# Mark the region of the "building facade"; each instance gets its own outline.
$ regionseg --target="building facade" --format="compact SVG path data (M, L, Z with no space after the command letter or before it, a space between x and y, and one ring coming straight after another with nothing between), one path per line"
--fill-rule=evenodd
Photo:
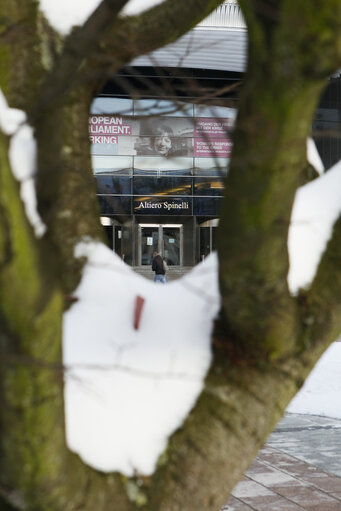
M247 33L237 2L233 0L226 2L201 24L174 44L135 60L112 81L105 85L93 102L89 122L93 169L101 212L101 220L112 248L126 263L135 267L150 266L153 252L160 252L169 266L190 267L204 259L215 247L215 232L219 219L219 210L232 147L231 134L236 114L239 87L245 70ZM318 149L327 169L341 158L340 140L330 132L340 128L340 76L332 77L316 113L313 129Z

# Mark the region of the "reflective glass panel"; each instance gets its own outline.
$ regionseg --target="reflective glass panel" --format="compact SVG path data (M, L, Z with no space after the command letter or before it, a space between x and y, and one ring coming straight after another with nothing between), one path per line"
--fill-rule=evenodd
M134 195L150 195L154 194L159 195L192 195L192 178L182 178L166 176L156 177L147 176L143 177L134 176L133 183L133 191Z
M227 176L227 170L229 163L229 158L215 158L209 157L211 158L194 158L194 175L211 176Z
M224 191L224 185L222 180L218 178L210 177L205 178L194 178L194 194L204 196L206 195L211 196L222 196Z
M193 158L161 158L156 156L152 157L134 157L134 173L141 170L150 171L154 171L155 174L158 170L162 173L164 171L168 171L168 174L175 173L179 173L176 171L187 171L184 173L190 173L193 165Z
M152 265L153 253L158 252L159 248L158 249L159 232L158 227L141 227L141 265Z
M91 104L90 113L99 115L104 114L111 114L132 115L133 111L133 100L128 98L102 97L96 97Z
M225 118L230 118L235 120L237 114L237 110L233 108L213 105L194 105L194 117L202 117Z
M100 208L101 215L129 215L132 213L131 209L132 201L131 196L108 196L100 195L98 196Z
M159 114L159 115L193 117L193 106L192 104L174 100L143 99L135 101L134 110L135 115L145 116Z
M107 176L98 176L96 180L97 182L97 190L99 194L118 194L127 195L132 193L131 185L132 181L132 177L121 177L115 176L111 177Z
M132 174L133 158L131 157L117 157L93 155L92 158L92 166L94 174L126 174Z
M163 251L163 256L166 260L166 261L169 266L176 265L180 265L180 228L174 227L163 227L162 232L163 248L162 253Z
M222 198L212 197L197 197L194 199L193 214L199 216L206 216L219 217L219 209L221 204Z

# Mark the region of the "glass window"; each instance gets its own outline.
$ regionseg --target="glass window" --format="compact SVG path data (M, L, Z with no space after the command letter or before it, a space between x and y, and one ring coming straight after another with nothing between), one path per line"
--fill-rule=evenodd
M98 176L96 180L97 182L97 194L115 194L126 195L132 193L131 187L132 179L131 177L120 177L116 176L112 177L106 176Z
M119 157L92 155L92 165L93 171L95 175L102 174L121 174L128 175L132 174L132 169L133 161L132 157L125 157L119 156Z
M210 253L211 249L211 231L210 227L200 227L200 260L203 260Z
M167 131L170 137L182 137L180 138L189 137L189 138L193 137L194 129L194 119L189 117L172 117L166 116L161 118L159 117L153 117L144 119L140 119L140 136L154 136L158 137L161 131Z
M230 159L228 158L214 158L211 157L207 158L194 158L194 175L221 176L226 176L229 163Z
M221 179L212 177L207 177L203 178L194 178L194 195L200 195L205 196L203 195L214 196L223 196L224 188L223 182Z
M193 164L193 158L170 158L154 157L134 157L134 173L137 174L147 173L150 174L156 173L163 174L167 172L169 174L190 174Z
M192 195L192 178L182 178L165 176L155 177L146 176L142 177L134 176L133 183L133 191L134 195L150 195L154 194L171 195Z
M194 117L226 118L230 118L234 121L237 114L237 110L233 108L213 105L194 105Z
M128 98L102 97L96 97L93 101L90 108L90 113L95 115L106 114L110 114L133 115L133 100Z
M197 197L194 199L193 214L197 216L206 216L219 217L219 209L221 204L222 198L212 197Z
M132 213L131 208L132 200L131 196L107 196L99 195L98 197L100 208L101 215L129 215Z
M134 114L141 116L149 116L157 114L157 115L178 116L193 117L193 105L189 103L185 103L180 101L172 100L146 99L141 100L136 100L134 104Z

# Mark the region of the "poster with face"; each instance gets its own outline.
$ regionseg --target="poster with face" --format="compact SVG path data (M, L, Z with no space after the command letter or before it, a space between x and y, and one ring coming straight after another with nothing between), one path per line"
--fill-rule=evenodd
M140 137L135 143L136 154L140 156L156 156L164 158L185 157L193 157L193 133L194 131L193 118L179 117L164 117L162 118L152 118L141 121L140 128Z
M172 159L176 169L181 159L200 158L229 158L232 148L230 134L233 127L234 118L202 117L189 117L163 116L143 118L131 116L113 115L91 115L89 121L89 132L91 144L91 151L93 155L114 156L130 156L137 157L135 167L139 168L138 162L144 157L144 162L148 161L148 168L170 168ZM193 161L190 165L187 160L185 166L193 167Z

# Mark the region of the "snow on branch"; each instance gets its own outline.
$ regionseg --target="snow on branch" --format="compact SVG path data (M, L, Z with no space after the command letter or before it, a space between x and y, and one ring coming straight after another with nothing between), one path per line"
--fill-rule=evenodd
M324 166L320 156L317 150L314 140L310 137L307 140L307 159L309 163L313 166L320 176L325 171Z
M66 433L69 448L80 455L84 462L103 472L118 471L128 476L138 473L149 475L153 473L158 459L166 447L169 436L183 423L203 388L203 382L211 361L211 336L214 319L220 307L218 284L217 257L214 253L183 278L164 285L147 280L135 273L114 253L102 244L87 240L76 247L76 257L87 257L82 280L75 293L78 299L64 317L63 362L67 368L65 389ZM138 330L134 329L134 309L137 294L145 299Z
M83 25L84 23L100 4L102 0L83 0L80 2L65 0L59 0L57 3L56 0L40 0L40 7L45 16L53 28L63 35L67 35L73 27ZM122 14L127 15L134 15L139 14L147 9L152 7L162 2L164 0L130 0L122 11Z
M5 96L0 88L0 128L3 133L10 136L9 151L9 159L12 171L14 176L20 184L20 192L21 198L24 204L27 217L34 230L36 237L39 238L43 236L46 231L46 226L42 221L37 209L37 201L35 187L36 161L36 141L35 141L32 127L26 121L26 114L21 110L13 108L9 108Z
M296 194L292 212L291 221L288 237L288 246L290 262L290 268L288 276L288 282L290 290L294 295L299 289L309 286L314 277L322 255L332 234L334 224L341 213L341 160L328 171L315 180L299 188Z

